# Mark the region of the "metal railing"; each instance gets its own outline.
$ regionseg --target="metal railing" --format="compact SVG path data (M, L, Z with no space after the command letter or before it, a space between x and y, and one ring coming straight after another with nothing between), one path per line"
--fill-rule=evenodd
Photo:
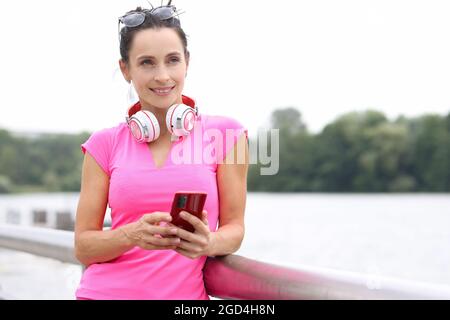
M236 255L229 255L222 257L208 257L204 270L204 279L207 292L210 296L225 299L260 299L264 300L275 299L383 299L450 299L450 287L430 284L348 272L302 266L294 269L261 262ZM0 225L0 247L29 253L58 260L62 262L79 264L74 255L74 232L42 228L7 225Z

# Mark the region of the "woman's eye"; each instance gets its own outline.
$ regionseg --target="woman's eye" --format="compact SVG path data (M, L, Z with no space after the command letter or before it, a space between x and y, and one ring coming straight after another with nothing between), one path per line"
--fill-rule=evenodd
M148 60L143 60L141 63L141 65L152 65L154 64L153 61L146 59ZM180 59L178 58L173 58L168 61L171 63L176 63L180 61Z

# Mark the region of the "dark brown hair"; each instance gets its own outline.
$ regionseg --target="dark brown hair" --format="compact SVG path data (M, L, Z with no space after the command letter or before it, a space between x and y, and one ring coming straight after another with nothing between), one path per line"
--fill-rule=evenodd
M183 30L180 25L179 19L175 17L167 20L161 20L153 15L149 13L145 13L145 18L144 22L140 25L136 27L130 27L124 26L120 31L120 52L121 58L125 63L129 64L129 53L132 43L135 34L141 30L150 29L157 29L165 27L173 29L177 33L181 40L183 45L185 57L188 61L189 57L189 52L187 48L187 36ZM144 12L140 6L135 9L126 13L140 12Z

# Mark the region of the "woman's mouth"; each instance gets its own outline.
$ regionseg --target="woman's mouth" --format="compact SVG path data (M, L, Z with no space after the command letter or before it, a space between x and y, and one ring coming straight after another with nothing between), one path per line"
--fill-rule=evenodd
M149 89L152 91L157 95L160 96L167 96L172 91L175 86L171 87L167 87L151 88Z

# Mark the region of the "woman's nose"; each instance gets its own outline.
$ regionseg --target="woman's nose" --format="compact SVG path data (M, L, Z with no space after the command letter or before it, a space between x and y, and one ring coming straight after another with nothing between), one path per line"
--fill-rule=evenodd
M166 82L171 79L170 78L166 68L164 67L159 67L156 72L155 77L154 76L155 81L164 82Z

